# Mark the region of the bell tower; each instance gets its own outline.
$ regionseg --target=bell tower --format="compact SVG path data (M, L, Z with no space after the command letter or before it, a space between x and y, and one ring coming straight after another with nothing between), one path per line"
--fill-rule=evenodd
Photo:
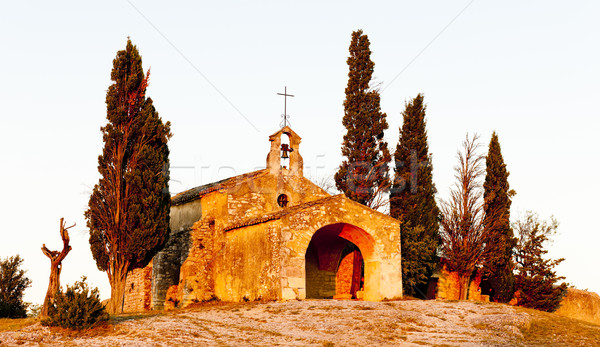
M281 174L286 175L303 177L303 159L299 152L299 146L302 138L296 134L289 126L284 126L283 128L269 137L271 144L270 151L267 157L267 168L271 174L277 175ZM289 144L282 141L282 136L287 136L289 140ZM288 164L286 159L290 159Z

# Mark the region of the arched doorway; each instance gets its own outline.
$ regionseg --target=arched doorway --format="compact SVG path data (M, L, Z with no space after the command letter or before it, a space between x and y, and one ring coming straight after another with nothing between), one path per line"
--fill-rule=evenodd
M305 259L306 291L306 298L341 298L348 299L361 297L360 292L364 291L365 277L370 275L365 272L365 263L364 259L369 257L373 249L372 239L365 231L355 226L344 223L337 223L320 228L314 233L306 250Z

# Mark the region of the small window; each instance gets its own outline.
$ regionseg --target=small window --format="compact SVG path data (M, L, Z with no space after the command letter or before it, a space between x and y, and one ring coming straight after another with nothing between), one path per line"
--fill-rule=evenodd
M287 195L283 194L282 194L278 196L277 201L278 205L281 207L285 207L287 206L289 201Z

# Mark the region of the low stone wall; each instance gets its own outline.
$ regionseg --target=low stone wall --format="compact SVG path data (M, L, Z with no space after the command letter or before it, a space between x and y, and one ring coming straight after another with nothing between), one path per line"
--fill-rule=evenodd
M450 300L459 300L459 280L458 273L448 271L445 265L441 268L439 280L438 279L436 298ZM481 295L480 283L481 285L481 277L478 272L472 279L469 284L468 295L468 300L475 301L489 301L489 295Z
M597 293L571 288L569 288L567 294L563 299L559 308L555 313L562 316L573 318L600 325L600 297Z
M151 301L152 266L152 262L149 265L141 269L135 269L128 274L126 284L124 306L124 312L138 312L150 309Z

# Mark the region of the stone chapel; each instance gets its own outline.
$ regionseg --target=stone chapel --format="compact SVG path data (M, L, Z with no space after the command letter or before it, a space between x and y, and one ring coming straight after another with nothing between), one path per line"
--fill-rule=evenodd
M157 310L176 307L183 307L195 302L214 300L230 301L287 300L318 298L360 299L373 301L402 298L401 257L399 223L395 219L346 198L343 194L332 196L303 176L303 160L299 150L301 139L288 125L269 137L270 147L266 163L266 168L187 190L172 197L170 218L171 234L167 245L157 254L146 268L135 270L128 275L124 307L125 311Z

